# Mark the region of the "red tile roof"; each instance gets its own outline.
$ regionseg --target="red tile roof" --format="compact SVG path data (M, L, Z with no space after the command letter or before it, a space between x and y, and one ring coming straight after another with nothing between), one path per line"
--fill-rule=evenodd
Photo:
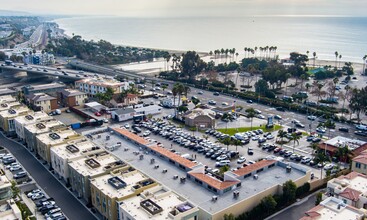
M141 137L137 135L132 133L129 131L125 129L117 128L113 128L113 130L126 137L129 139L134 141L142 145L146 145L150 142Z
M241 181L221 181L215 178L202 173L190 173L190 175L203 182L216 189L221 190L225 189L236 184L240 182Z
M245 167L244 167L232 172L239 176L243 176L247 174L252 173L252 172L268 166L277 162L274 160L263 160L253 164L249 165Z
M359 199L359 195L362 193L354 189L347 187L343 192L338 195L340 196L353 201L358 201Z
M363 174L362 174L354 171L346 175L341 175L343 176L338 177L338 179L347 179L351 180L359 176L363 177L367 179L367 176Z
M367 154L364 153L360 155L353 158L352 160L359 163L366 164L367 164Z
M190 168L191 168L197 165L197 164L170 151L162 147L156 145L154 146L148 146L149 148L158 153L172 160L185 167Z
M308 220L317 219L321 214L317 212L319 210L323 208L323 206L319 205L317 206L316 206L311 209L305 213L306 215L306 216L301 218L300 220Z
M136 98L139 96L135 94L128 93L126 97L127 98Z

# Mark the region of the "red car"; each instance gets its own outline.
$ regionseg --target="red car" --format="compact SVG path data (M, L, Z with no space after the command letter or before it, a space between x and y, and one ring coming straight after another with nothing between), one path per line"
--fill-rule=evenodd
M273 152L275 153L279 153L282 149L283 148L278 147L276 148L275 148Z
M101 113L99 112L95 112L96 117L97 116L101 116Z

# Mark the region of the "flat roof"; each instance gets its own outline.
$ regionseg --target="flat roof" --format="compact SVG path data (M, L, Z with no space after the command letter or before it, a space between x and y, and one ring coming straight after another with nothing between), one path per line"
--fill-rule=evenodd
M43 119L52 119L52 117L47 114L43 112L36 112L30 111L29 114L24 116L18 117L14 120L16 121L23 126L23 125L36 123L37 121L41 121Z
M53 118L51 119L47 119L41 120L37 123L29 125L26 125L25 128L26 129L30 132L34 134L38 134L43 133L48 131L52 128L65 126L63 123Z
M321 220L331 220L329 219L338 220L356 220L360 219L364 216L364 212L361 210L348 205L344 204L342 200L334 197L329 197L323 201L317 206L313 208L305 213L307 215L304 217L300 219L303 220L312 220L310 219L316 220L314 219Z
M168 215L174 210L178 213L182 213L193 209L197 209L196 207L188 202L183 198L168 189L167 189L162 186L157 186L146 190L138 196L135 196L125 200L120 206L123 210L136 219L145 219L166 220ZM155 205L160 208L159 212L153 215L143 207L144 205L143 201L147 201L151 204Z
M353 171L354 172L348 173L350 174L340 176L329 181L329 182L337 185L341 188L338 190L344 191L349 188L350 189L358 191L362 193L363 193L367 192L367 176L363 174L358 173ZM355 193L350 190L346 190L349 192L351 192L351 194L354 194ZM351 195L352 197L354 196L352 195Z
M95 144L87 139L82 138L84 139L79 139L74 141L70 141L64 144L53 146L51 149L51 151L58 155L61 158L65 160L73 160L73 159L92 154L103 150Z
M130 167L125 168L127 169L122 169L121 168L122 172L112 172L108 174L93 178L90 183L100 190L104 194L111 198L116 198L118 199L130 195L134 194L134 185L137 189L141 187L139 182L150 179L151 182L152 180L142 173ZM122 186L117 186L120 184Z
M291 172L287 173L285 168L279 166L275 166L258 173L258 179L256 180L252 177L241 179L241 187L235 189L240 192L238 197L234 201L232 193L225 193L221 195L218 195L201 186L197 183L191 180L186 180L184 184L180 183L180 179L173 179L173 176L183 177L187 177L187 171L181 169L165 159L152 154L144 155L144 159L140 160L139 155L134 154L139 148L137 145L116 135L112 135L107 132L101 134L102 138L93 140L98 144L102 144L105 143L105 136L110 134L111 138L107 144L112 143L121 142L123 147L111 152L116 156L147 175L153 178L160 183L191 201L191 202L209 213L214 214L235 204L251 197L259 193L260 192L276 185L281 185L288 180L296 180L306 175L305 173L293 168ZM212 198L215 194L218 198L217 202L212 202ZM154 158L156 162L152 165L149 159ZM155 165L159 165L158 170L153 168ZM162 172L163 168L167 170L167 172ZM124 150L128 148L128 152Z
M74 83L82 83L91 85L104 87L111 86L111 87L124 86L125 84L125 82L121 82L114 79L109 78L105 79L107 78L100 79L102 78L96 79L98 78L86 78L77 81Z
M4 88L0 89L0 95L5 95L18 93L16 91L8 88Z
M7 110L3 111L0 112L0 116L4 118L12 118L17 117L21 114L28 113L26 112L30 112L33 111L28 108L29 107L23 106L17 106L19 107L14 107Z
M241 182L239 181L222 181L212 176L202 173L190 173L190 175L203 182L204 182L212 187L216 189L221 190L225 189L229 187L237 184Z
M0 103L12 102L16 101L16 98L11 95L1 95L0 98Z
M156 145L152 146L149 146L149 148L158 153L172 160L185 167L190 168L191 168L197 165L197 164L183 157L172 152L165 148L160 147Z
M38 135L37 138L39 140L43 143L51 146L59 144L64 142L68 140L69 138L74 137L78 137L82 138L84 137L80 135L70 128L66 128L65 130L64 128L58 130L52 131Z
M92 155L86 156L82 158L72 161L69 162L70 167L71 167L79 173L84 176L90 176L92 177L103 173L114 167L116 162L123 164L119 159L105 151ZM87 161L91 160L91 159L98 163L98 166L92 166L87 164ZM109 166L109 169L106 169L106 166Z
M65 84L55 83L51 83L47 84L35 85L29 85L24 87L30 90L30 91L33 90L43 90L47 89L62 88L66 87Z
M20 105L22 104L17 101L9 101L11 102L1 103L0 106L0 112L3 111L4 111L17 106L22 106Z
M341 148L347 145L350 150L354 150L362 146L363 145L367 144L367 142L356 139L352 139L340 136L338 136L324 142L323 141L324 146L325 144L339 148Z
M262 160L254 164L251 164L245 167L243 167L235 171L233 171L233 173L239 176L244 176L248 174L253 172L254 171L264 168L268 166L276 163L276 161L274 160Z

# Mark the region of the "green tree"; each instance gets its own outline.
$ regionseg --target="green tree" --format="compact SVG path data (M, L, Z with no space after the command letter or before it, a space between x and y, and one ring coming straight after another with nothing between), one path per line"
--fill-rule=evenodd
M361 89L355 88L351 91L351 96L349 106L353 113L356 113L358 122L360 122L360 115L362 111L366 110L367 106L367 87Z
M267 196L262 199L260 204L263 208L267 215L271 213L276 209L277 203L273 197L272 195L269 195Z
M302 136L297 134L296 132L293 132L290 137L290 140L293 141L293 151L294 153L296 143L299 144L299 140L300 140Z
M267 82L265 80L261 79L257 81L254 86L255 86L255 92L259 94L260 95L265 95L267 91L268 92L269 91L269 87Z
M163 92L169 87L165 84L161 86Z
M227 146L227 151L229 147L229 146L232 142L230 137L227 137L223 139L222 142L224 144Z
M316 199L315 204L316 206L320 204L322 200L322 192L318 192L316 195Z
M183 55L181 63L182 73L184 77L188 76L187 77L192 80L195 80L196 75L200 73L202 70L206 68L206 64L195 51L189 51L184 54Z
M228 214L225 214L224 216L224 220L235 220L236 219L232 213Z
M5 53L1 51L0 52L0 61L5 61L7 57Z
M291 180L287 180L283 185L283 197L287 203L295 201L296 197L296 193L297 187L295 183Z
M220 169L220 174L223 174L231 169L230 168L227 164L226 166L225 166L220 167L219 171Z
M253 119L256 115L255 109L254 108L250 108L245 110L246 114L246 117L250 118L251 124L251 131L252 129Z
M284 138L287 137L287 132L281 129L281 130L278 131L277 137L280 138L281 146L283 147L284 142Z

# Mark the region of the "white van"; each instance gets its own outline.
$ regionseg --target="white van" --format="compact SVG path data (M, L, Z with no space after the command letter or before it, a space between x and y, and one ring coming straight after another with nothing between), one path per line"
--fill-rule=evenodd
M230 165L230 160L221 160L223 161L216 162L216 167L221 167L225 166Z

